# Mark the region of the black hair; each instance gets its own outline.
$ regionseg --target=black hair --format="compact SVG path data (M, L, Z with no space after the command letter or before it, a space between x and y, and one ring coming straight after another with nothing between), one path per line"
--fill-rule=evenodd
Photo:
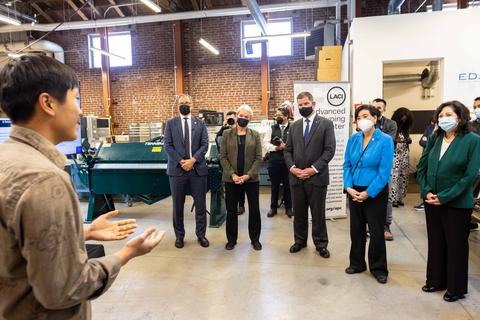
M78 87L78 78L74 71L69 67L54 59L43 55L27 54L19 57L10 59L0 72L0 107L11 120L14 123L26 123L34 116L35 110L35 106L41 93L48 93L61 103L65 102L66 96L68 91Z
M234 115L235 117L237 113L234 111L228 111L226 115L227 116Z
M473 100L475 101L479 101L480 99L480 97L478 97Z
M380 112L380 111L371 105L367 104L366 104L359 106L355 111L355 120L354 118L355 122L361 110L368 110L370 114L372 117L376 116L377 118L378 119L381 113Z
M387 105L387 104L385 100L380 98L377 98L372 101L374 102L382 102L384 105L385 108Z
M451 107L456 114L460 120L455 130L460 133L467 133L475 130L470 123L470 110L464 105L458 101L454 100L447 102L443 103L436 109L434 117L438 124L438 117L442 110L446 107ZM435 133L437 136L445 132L439 125Z
M281 111L282 115L287 118L291 117L290 116L290 110L288 108L284 107L280 107L279 106L278 111Z
M402 133L403 134L405 139L409 139L410 129L413 124L414 119L412 113L409 109L402 107L396 110L393 114L391 119L396 122L397 126L397 130L396 139L398 139L400 133ZM402 121L401 120L405 115L407 118L406 122L402 125Z

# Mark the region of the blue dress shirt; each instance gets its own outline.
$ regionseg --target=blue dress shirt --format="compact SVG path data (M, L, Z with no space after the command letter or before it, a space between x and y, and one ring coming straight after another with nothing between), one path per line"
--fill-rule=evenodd
M366 148L362 158L361 158L355 171L354 169L363 151L363 140L364 136L363 132L356 133L350 136L347 145L344 159L343 172L344 189L346 190L348 187L359 186L367 187L366 192L370 197L375 198L384 188L390 180L391 172L393 164L394 146L392 138L388 135L380 131L380 129L376 129L369 143Z

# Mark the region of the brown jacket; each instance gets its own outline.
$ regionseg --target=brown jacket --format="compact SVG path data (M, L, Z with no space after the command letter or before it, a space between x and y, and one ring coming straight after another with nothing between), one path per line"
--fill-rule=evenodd
M245 149L244 174L248 174L251 178L244 183L248 183L260 181L259 171L262 158L262 146L259 132L258 132L247 127L245 142ZM238 143L237 138L237 128L232 128L223 132L220 150L220 154L221 164L223 168L223 180L227 182L233 183L232 175L237 172Z
M53 144L39 134L23 127L13 126L10 135L10 139L0 145L0 319L91 319L91 311L90 300L102 295L111 285L120 271L121 259L114 255L96 259L87 260L82 219L80 212L78 199L70 176L64 170L66 157L58 151Z

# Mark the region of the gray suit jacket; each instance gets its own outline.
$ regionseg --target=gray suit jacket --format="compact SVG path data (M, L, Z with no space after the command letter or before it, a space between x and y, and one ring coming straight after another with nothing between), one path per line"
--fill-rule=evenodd
M396 139L397 129L397 123L394 121L383 116L381 120L376 122L376 123L375 127L379 129L384 133L390 136L394 140Z
M313 165L319 172L306 180L306 184L317 186L327 186L329 183L329 175L328 164L335 154L336 142L333 123L329 120L320 116L316 115L312 124L307 140L306 145L304 145L303 132L303 118L294 122L291 126L290 130L284 150L285 161L289 170L294 165L301 170L309 168ZM290 185L300 185L303 181L298 178L290 172Z
M164 147L168 156L167 175L172 176L182 176L185 172L179 162L184 159L185 155L184 141L181 120L181 116L176 117L168 120L166 124L164 136ZM208 169L206 164L205 155L208 150L209 141L205 123L204 121L192 116L191 141L192 156L198 161L194 164L194 168L198 174L198 175L203 176L208 174Z

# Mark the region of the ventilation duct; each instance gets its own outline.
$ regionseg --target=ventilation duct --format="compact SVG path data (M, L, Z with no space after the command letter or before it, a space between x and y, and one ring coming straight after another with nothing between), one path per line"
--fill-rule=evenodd
M60 62L65 63L64 58L64 52L63 48L59 45L50 41L46 40L41 40L34 44L28 49L19 54L36 53L42 53L54 58ZM4 43L0 48L0 56L6 56L12 52L16 52L24 48L28 43L20 41L21 42L11 42L13 43L8 42Z
M267 35L267 24L265 18L262 13L259 6L256 1L257 0L244 0L245 3L249 9L253 18L254 19L264 35Z
M418 82L428 77L429 73L429 69L424 69L422 73L422 74L399 75L385 76L384 75L383 82L386 83L390 83L411 82Z
M443 10L443 6L444 0L433 0L432 5L432 11L441 11Z
M390 0L388 6L388 15L399 14L401 13L401 7L405 0Z
M430 71L428 77L422 79L421 84L424 89L429 89L434 86L436 82L439 78L439 61L431 61L430 64Z

